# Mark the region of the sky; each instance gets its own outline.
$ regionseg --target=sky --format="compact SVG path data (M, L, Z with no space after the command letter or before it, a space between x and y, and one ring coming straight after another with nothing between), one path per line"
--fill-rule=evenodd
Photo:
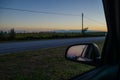
M22 11L2 9L0 8L0 30L8 30L12 28L19 31L25 30L26 31L41 31L58 30L81 30L82 19L81 14L84 13L84 18L83 16L84 24L84 28L88 27L89 30L106 31L107 31L106 24L103 7L102 2L102 0L0 0L0 7L11 8L14 9L18 9L34 11L44 12L48 12L47 14L43 13L28 12ZM70 15L63 15L65 14L72 14ZM55 14L49 14L51 13L57 13Z

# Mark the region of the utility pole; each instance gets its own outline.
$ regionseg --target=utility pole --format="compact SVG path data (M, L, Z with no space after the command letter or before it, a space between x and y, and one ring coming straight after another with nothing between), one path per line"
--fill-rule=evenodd
M82 28L81 33L83 34L84 33L83 30L83 20L84 14L82 12Z

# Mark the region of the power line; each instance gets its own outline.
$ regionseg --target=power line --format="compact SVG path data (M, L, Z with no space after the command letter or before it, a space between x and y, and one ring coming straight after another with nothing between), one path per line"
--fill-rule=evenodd
M106 25L105 24L95 20L90 18L86 16L85 17L85 18L91 21L98 23L102 25Z
M53 12L43 11L39 11L29 10L23 9L11 8L4 7L0 7L0 9L10 10L19 11L29 12L34 13L38 13L49 14L62 15L75 16L82 16L80 15L73 14L63 13L59 13Z
M29 10L24 9L12 8L4 7L0 7L0 9L9 10L18 11L27 12L36 13L49 14L57 15L61 15L74 16L80 16L81 18L81 15L72 14L64 13L51 12L47 11L41 11ZM98 23L104 25L106 25L96 20L90 18L86 16L83 17L85 18L96 23Z

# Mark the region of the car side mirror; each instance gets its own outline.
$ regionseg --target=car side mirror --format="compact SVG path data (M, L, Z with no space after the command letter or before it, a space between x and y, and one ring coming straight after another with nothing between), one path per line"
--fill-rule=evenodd
M100 58L101 60L101 55L97 45L92 43L82 43L84 44L80 44L69 46L66 51L65 57L69 60L75 61L78 62L86 63L91 65L95 65L99 64Z

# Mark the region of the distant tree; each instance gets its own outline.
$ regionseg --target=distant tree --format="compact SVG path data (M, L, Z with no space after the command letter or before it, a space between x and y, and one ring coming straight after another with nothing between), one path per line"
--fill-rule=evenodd
M0 31L0 40L4 40L4 32L2 31Z
M9 39L14 40L16 35L14 28L12 28L9 33Z
M85 34L85 33L88 29L88 27L83 29L83 34Z
M8 36L7 38L7 32L3 31L0 31L0 40L7 40Z

